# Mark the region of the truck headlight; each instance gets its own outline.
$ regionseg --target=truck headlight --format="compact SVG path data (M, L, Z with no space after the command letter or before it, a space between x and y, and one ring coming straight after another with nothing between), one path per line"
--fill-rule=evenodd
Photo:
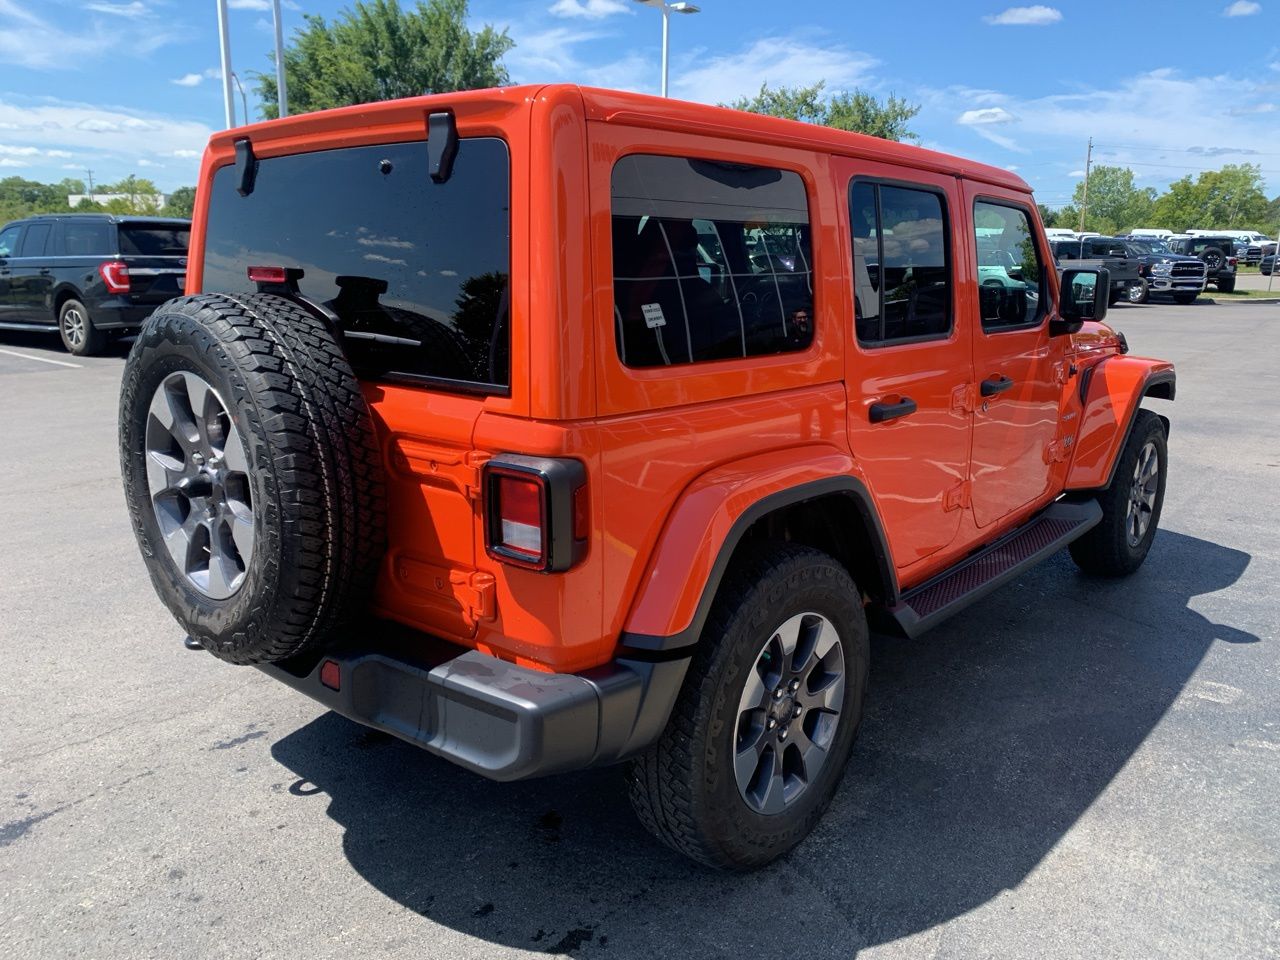
M1151 269L1151 273L1156 276L1160 276L1165 277L1170 275L1172 266L1169 262L1161 262L1153 265Z

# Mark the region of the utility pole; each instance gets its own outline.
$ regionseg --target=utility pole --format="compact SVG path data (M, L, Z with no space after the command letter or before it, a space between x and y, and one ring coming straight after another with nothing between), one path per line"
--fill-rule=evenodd
M1091 170L1092 138L1088 140L1088 146L1082 205L1081 209L1078 233L1083 233L1085 226L1088 201L1088 197L1089 179Z
M283 43L283 30L280 0L273 0L273 11L275 55L278 102L278 116L282 118L288 116L288 110Z
M227 128L235 127L235 110L230 48L227 18L227 0L216 0L220 43L221 67L224 97L224 108Z
M86 168L86 172L88 176L88 183L89 189L88 191L91 201L94 194L93 170Z

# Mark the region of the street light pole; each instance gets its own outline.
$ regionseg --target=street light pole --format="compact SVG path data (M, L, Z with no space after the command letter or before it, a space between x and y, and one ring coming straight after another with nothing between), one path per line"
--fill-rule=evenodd
M669 66L669 41L670 13L693 14L700 12L700 8L694 4L680 0L669 4L663 0L635 0L644 5L659 8L662 14L661 85L661 94L664 98L668 96Z
M234 103L231 70L231 58L227 19L227 0L216 0L221 54L221 68L224 92L224 106L227 129L235 126L235 108Z
M282 118L288 115L288 110L283 45L283 31L280 0L273 0L273 11L276 73L278 100L278 116Z

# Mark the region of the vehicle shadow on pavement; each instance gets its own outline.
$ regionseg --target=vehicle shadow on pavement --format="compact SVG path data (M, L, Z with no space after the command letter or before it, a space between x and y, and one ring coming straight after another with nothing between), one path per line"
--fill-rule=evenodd
M810 838L783 862L747 877L716 873L686 862L650 838L632 817L619 768L516 784L493 784L389 737L329 713L273 744L272 756L300 777L292 789L300 805L328 803L327 814L345 828L344 852L354 870L386 896L435 922L477 938L526 950L583 955L720 957L769 956L850 957L861 948L918 933L970 911L1022 881L1093 803L1161 719L1214 642L1256 642L1256 636L1210 621L1190 607L1194 598L1223 590L1241 578L1250 555L1184 535L1161 531L1148 564L1128 581L1100 581L1081 576L1063 553L917 642L875 637L868 711L848 773L830 811ZM424 938L417 950L431 956L432 942Z

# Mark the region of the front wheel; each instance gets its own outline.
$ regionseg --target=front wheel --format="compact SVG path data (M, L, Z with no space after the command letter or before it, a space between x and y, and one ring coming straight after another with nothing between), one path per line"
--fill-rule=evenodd
M1150 549L1160 518L1167 474L1167 445L1164 425L1154 413L1140 408L1116 468L1110 485L1098 495L1098 501L1103 510L1103 519L1087 533L1070 544L1071 557L1081 569L1093 575L1115 577L1132 573L1141 565Z
M1140 280L1137 284L1129 287L1127 293L1127 299L1130 304L1141 304L1146 302L1148 298L1148 288L1147 284L1144 280Z
M92 356L101 353L106 346L107 336L95 327L85 306L79 300L69 299L62 306L59 312L59 332L65 349L74 356Z
M840 781L861 720L869 654L868 628L857 588L844 567L829 555L807 547L777 543L757 548L731 571L718 595L669 723L656 745L633 762L629 787L634 808L647 829L675 850L707 865L734 870L755 869L775 860L801 842L823 814Z

